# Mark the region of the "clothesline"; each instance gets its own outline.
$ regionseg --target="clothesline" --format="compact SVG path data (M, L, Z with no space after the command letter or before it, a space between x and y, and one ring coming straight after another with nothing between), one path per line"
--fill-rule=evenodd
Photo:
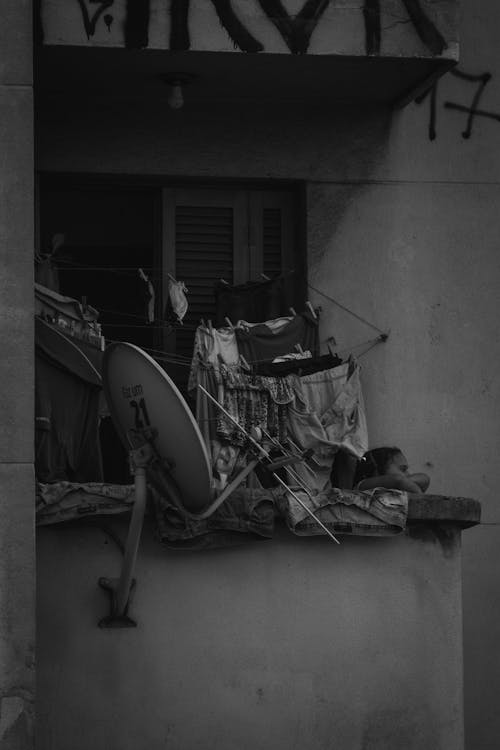
M94 271L100 271L108 273L125 274L128 278L138 273L140 268L148 272L149 280L156 281L162 281L169 273L157 273L157 266L121 266L117 267L109 266L92 266L62 259L56 262L66 264L60 268L66 271L81 271L85 272ZM379 332L383 336L388 337L388 332L384 331L374 324L328 294L308 282L307 287L332 303L364 324ZM290 275L296 272L292 270L282 275Z
M308 288L316 292L361 322L370 327L374 330L378 331L386 340L389 334L367 320L358 314L354 312L344 305L340 303L332 297L324 292L318 289L309 283L307 283Z

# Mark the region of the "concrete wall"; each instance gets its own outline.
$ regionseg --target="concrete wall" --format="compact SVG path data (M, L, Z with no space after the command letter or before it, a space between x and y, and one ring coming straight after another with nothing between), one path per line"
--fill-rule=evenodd
M367 21L359 0L333 0L313 3L313 16L309 15L305 23L300 16L305 0L285 0L281 3L282 13L276 12L276 4L263 0L233 0L224 4L202 0L192 0L177 4L177 19L185 17L185 21L176 24L184 32L180 35L172 32L177 26L172 20L173 0L152 0L146 3L130 3L125 0L114 0L106 7L93 8L85 3L69 3L64 0L41 0L40 18L46 44L113 47L133 46L154 49L188 49L208 51L286 53L295 52L318 54L366 55L366 30L374 26L373 16ZM457 28L459 0L419 0L423 20L410 16L402 0L383 0L379 7L382 44L376 53L385 56L432 56L455 59L458 48ZM298 50L295 46L300 35L303 39ZM182 4L186 10L185 16L179 9ZM132 38L129 26L136 27ZM441 40L436 46L435 36Z
M108 612L107 600L97 585L98 577L117 575L121 557L115 545L100 529L83 527L40 529L38 544L39 632L37 699L37 747L41 750L134 750L138 748L182 750L288 750L292 747L314 749L337 747L347 750L455 749L463 747L461 637L460 536L456 532L444 537L427 530L413 538L404 536L388 539L348 538L338 547L326 538L297 539L284 529L271 541L226 550L197 553L165 551L153 541L151 527L145 529L137 571L138 587L130 614L138 619L138 629L100 631L96 622ZM124 526L114 525L123 538Z
M500 161L500 122L490 117L475 117L469 138L463 138L468 115L445 104L469 107L479 84L448 75L439 85L436 100L435 139L429 139L430 98L391 116L385 111L339 108L328 111L316 107L219 104L208 111L189 106L175 114L162 104L100 101L51 102L41 113L38 137L39 168L46 170L89 171L176 176L306 180L307 184L309 281L383 330L391 329L390 340L361 358L372 444L397 443L404 448L414 469L431 473L433 492L474 496L482 502L485 525L467 532L463 549L466 729L469 750L489 750L497 746L500 725L495 703L500 684L500 661L496 646L500 606L497 581L498 549L498 516L494 470L500 445L498 413L500 348L496 321L500 282L498 257ZM479 4L466 0L463 11L461 70L471 74L492 73L479 106L494 115L500 114L500 54L496 37L500 22L500 7L492 0ZM311 290L311 299L323 305L322 336L334 333L343 348L372 338L376 333ZM269 571L260 569L260 584L268 580Z
M34 678L34 571L33 382L33 129L31 59L31 3L6 0L2 5L2 22L0 34L0 349L2 353L0 371L2 386L0 398L0 566L0 748L23 750L32 747L32 725Z

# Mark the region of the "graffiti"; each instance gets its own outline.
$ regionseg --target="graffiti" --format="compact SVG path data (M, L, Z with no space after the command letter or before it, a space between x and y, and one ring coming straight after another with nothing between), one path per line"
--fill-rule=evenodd
M127 0L125 24L124 28L125 34L125 46L130 49L138 49L147 47L148 43L148 32L150 12L150 0Z
M329 0L307 0L299 13L292 19L283 6L281 0L259 0L259 4L270 21L276 26L291 52L295 54L302 54L307 52L309 45L310 38L320 19L329 4Z
M232 7L231 0L211 0L222 25L226 30L235 45L245 52L259 52L264 49L263 45L246 29L236 15ZM171 0L170 12L171 18L170 48L175 51L189 50L190 46L188 19L190 0Z
M450 75L469 83L474 83L478 84L470 106L466 106L462 104L450 101L445 101L443 105L445 109L457 111L468 115L465 128L461 134L464 139L468 139L471 137L474 120L477 116L492 119L500 122L500 114L478 108L483 93L486 86L493 76L490 73L474 74L467 73L458 69L450 70ZM437 113L438 81L433 86L428 89L421 95L415 99L416 104L420 104L428 99L430 104L429 115L428 134L429 140L434 141L437 136Z
M261 8L269 22L276 27L291 53L304 55L308 51L311 38L331 0L305 0L302 9L292 16L286 9L282 0L254 0ZM233 7L233 0L208 0L213 6L220 22L235 46L242 51L252 53L262 52L265 46L246 28ZM148 46L148 29L150 18L150 0L126 0L124 31L126 48L143 48ZM410 22L423 44L435 55L440 55L447 46L443 36L423 10L420 0L401 0ZM190 49L189 15L191 0L166 0L169 4L170 22L170 49L174 51L185 51ZM380 55L382 34L381 21L381 0L364 0L362 9L365 31L365 50L367 55ZM106 9L113 5L114 0L77 0L81 11L84 26L88 39L95 34L97 24ZM114 17L108 14L102 17L109 31ZM88 4L98 6L93 13L89 13Z
M94 13L91 15L88 10L85 0L77 0L81 11L85 30L88 39L95 34L96 26L99 19L106 9L113 5L114 0L90 0L90 3L98 6ZM107 25L109 29L112 21L108 19Z
M402 0L410 20L420 39L434 55L440 55L447 46L445 39L423 10L420 4L420 0ZM363 14L365 25L365 43L367 55L379 55L381 42L381 15L380 0L364 0Z
M381 39L380 0L364 0L363 12L365 27L365 47L367 55L375 55L380 53Z

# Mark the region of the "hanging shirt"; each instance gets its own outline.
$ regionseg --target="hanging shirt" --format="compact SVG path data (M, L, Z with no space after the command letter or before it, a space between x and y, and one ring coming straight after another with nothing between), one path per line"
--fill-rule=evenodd
M300 345L302 349L311 351L315 356L318 352L319 347L318 332L318 322L308 312L293 317L284 325L275 330L272 325L264 323L247 328L237 327L236 332L237 343L239 351L250 364L266 361L271 361L276 358L295 351L296 345Z
M216 301L216 319L217 325L222 325L226 317L233 321L243 320L263 320L276 318L288 312L286 289L284 276L265 281L250 281L244 284L234 286L220 282L215 285L214 290Z

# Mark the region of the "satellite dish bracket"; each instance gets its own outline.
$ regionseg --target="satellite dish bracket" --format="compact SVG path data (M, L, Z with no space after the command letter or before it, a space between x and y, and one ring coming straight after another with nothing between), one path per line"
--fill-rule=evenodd
M120 578L99 578L99 586L109 593L110 605L110 614L98 622L100 628L117 628L136 627L137 623L127 615L135 585L133 573L135 567L147 500L147 490L146 469L157 457L153 444L148 441L129 451L129 461L134 474L134 492L135 498L125 548Z

